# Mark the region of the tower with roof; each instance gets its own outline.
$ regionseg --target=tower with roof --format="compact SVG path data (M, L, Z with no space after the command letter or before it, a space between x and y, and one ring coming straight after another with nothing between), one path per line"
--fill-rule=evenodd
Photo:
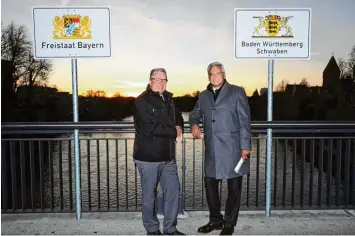
M334 57L334 55L332 55L328 63L323 72L323 88L328 89L326 90L330 89L338 84L340 77L341 72L339 67Z

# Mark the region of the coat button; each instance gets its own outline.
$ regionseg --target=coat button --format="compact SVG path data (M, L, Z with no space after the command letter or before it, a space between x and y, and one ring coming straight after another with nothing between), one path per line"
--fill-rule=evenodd
M214 123L215 121L213 118L212 122Z

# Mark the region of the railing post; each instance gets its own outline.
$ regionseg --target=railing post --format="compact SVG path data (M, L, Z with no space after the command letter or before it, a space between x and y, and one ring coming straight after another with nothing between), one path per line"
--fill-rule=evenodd
M182 153L182 167L181 165L182 171L182 198L181 202L182 208L182 213L184 213L185 209L185 194L186 188L185 190L186 184L185 186L186 164L186 148L185 150L186 145L186 141L184 137L184 136L183 132L181 135Z
M355 139L353 143L354 144L353 147L353 151L352 166L350 171L351 175L352 183L351 181L352 185L352 194L351 192L352 199L351 199L354 210L355 212ZM350 154L351 156L351 152L350 150ZM351 142L350 145L351 147Z

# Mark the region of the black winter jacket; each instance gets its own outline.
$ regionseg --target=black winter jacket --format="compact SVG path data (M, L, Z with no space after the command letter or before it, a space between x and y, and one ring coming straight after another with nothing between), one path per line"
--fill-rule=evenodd
M176 126L183 128L183 119L180 111L175 106L172 97L172 93L165 91L163 94L165 102L160 98L159 94L152 91L148 85L147 89L140 95L136 99L133 106L133 113L135 129L135 135L133 157L136 160L151 162L160 162L175 159L176 137L177 137Z

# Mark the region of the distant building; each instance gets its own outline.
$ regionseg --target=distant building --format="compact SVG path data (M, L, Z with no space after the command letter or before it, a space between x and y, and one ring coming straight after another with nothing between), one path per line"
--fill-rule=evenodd
M58 92L57 88L42 86L32 86L24 85L26 86L21 86L17 88L17 93L21 95L24 94L26 95L30 93L31 91L34 94L53 94Z
M18 105L21 107L27 106L26 107L30 106L33 108L38 105L41 104L41 106L45 106L43 105L47 103L47 98L53 98L55 97L58 90L56 88L41 86L32 86L24 85L26 86L22 86L18 87L16 93L18 101Z
M12 121L13 111L14 107L16 103L16 99L13 86L14 81L12 75L12 65L10 61L5 60L1 60L1 98L2 100L1 105L2 121Z
M309 88L311 93L314 95L320 95L323 91L323 87L319 86L310 86Z
M327 90L333 90L334 86L336 86L337 85L340 78L341 71L334 57L335 56L332 56L329 61L323 72L323 87Z
M12 65L10 61L5 60L1 60L1 90L2 94L5 93L11 93L13 90L13 84L12 71L11 69Z
M54 94L56 95L55 96L58 100L58 101L62 102L69 103L72 101L72 94L71 94L68 92L58 92Z
M285 92L293 96L295 96L295 94L299 94L299 95L303 94L301 95L308 94L310 92L310 88L306 85L302 84L296 84L290 85L292 84L287 84L286 87Z
M57 97L62 98L70 98L73 96L68 92L57 92L56 95Z
M68 92L57 92L57 95L60 96L70 96L72 95Z
M268 95L267 94L268 89L266 88L261 88L260 90L260 94L259 92L260 96L264 95Z
M338 107L339 109L343 109L350 106L355 107L352 101L355 97L355 81L350 76L346 78L340 78L340 69L333 55L332 56L323 72L323 88L325 96L328 100L327 104L331 104L330 100L334 103L334 107ZM354 76L355 70L353 70L353 78ZM346 112L345 110L342 112Z

